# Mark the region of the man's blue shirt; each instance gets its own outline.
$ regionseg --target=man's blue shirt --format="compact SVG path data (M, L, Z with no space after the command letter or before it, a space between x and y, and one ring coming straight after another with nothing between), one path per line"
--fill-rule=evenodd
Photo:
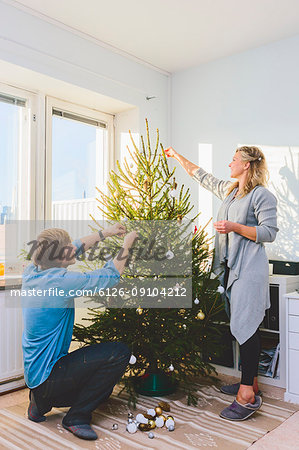
M42 270L33 264L28 265L23 274L22 290L40 290L52 293L62 289L65 294L56 296L50 295L26 297L23 301L23 314L24 328L22 340L24 367L24 375L27 386L32 389L38 386L47 379L55 363L68 353L73 333L74 317L74 296L70 295L69 291L86 290L112 287L118 283L120 276L119 272L115 267L113 261L109 261L103 268L85 273L69 271L65 268L53 268ZM78 249L83 244L79 239L74 242Z

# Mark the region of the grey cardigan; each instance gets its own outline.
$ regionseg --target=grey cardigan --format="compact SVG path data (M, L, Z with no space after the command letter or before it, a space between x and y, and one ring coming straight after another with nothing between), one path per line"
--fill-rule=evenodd
M215 242L215 254L213 264L213 272L219 277L220 283L224 284L225 261L230 269L226 292L226 296L229 300L230 314L230 325L232 333L240 344L246 342L255 332L263 320L266 309L270 308L269 287L269 277L268 260L263 242L274 242L278 230L277 225L277 201L275 197L269 190L262 186L257 186L243 198L234 197L236 189L226 196L227 189L231 185L230 181L220 180L200 168L195 173L193 178L223 201L219 210L217 220L228 220L249 226L256 226L256 242L250 240L234 232L227 234L220 234L216 231Z

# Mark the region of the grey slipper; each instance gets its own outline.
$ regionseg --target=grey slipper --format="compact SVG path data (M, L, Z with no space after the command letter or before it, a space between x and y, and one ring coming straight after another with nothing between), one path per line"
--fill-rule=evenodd
M224 409L220 414L220 417L232 421L242 421L247 419L251 416L258 410L259 410L262 404L262 398L259 396L255 396L255 404L248 403L244 405L241 404L235 400L234 400L232 404Z
M236 383L234 384L221 386L220 389L221 392L225 394L230 395L236 396L238 392L240 387L240 383ZM262 392L259 390L256 395L258 396L262 396Z
M65 425L62 421L62 425L65 429L69 431L79 438L87 440L96 440L98 437L96 433L91 427L91 426L87 424L77 425Z

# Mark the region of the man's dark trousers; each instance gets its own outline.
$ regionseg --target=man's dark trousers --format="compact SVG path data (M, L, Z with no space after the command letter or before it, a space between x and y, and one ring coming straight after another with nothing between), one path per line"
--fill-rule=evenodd
M116 342L107 342L84 347L72 352L58 360L54 366L47 380L36 388L32 389L39 413L42 415L49 411L52 406L61 407L72 406L62 421L66 425L90 424L92 411L96 409L98 405L107 399L110 395L115 385L119 380L125 371L128 364L131 352L125 344Z

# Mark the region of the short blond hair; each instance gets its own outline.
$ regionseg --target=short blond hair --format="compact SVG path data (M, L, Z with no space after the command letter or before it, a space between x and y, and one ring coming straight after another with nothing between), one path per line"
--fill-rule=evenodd
M71 239L67 231L57 228L50 228L42 231L38 236L36 241L34 241L34 247L31 259L36 266L40 266L44 270L50 268L57 267L61 267L61 261L63 254L64 250L69 247L71 243Z

